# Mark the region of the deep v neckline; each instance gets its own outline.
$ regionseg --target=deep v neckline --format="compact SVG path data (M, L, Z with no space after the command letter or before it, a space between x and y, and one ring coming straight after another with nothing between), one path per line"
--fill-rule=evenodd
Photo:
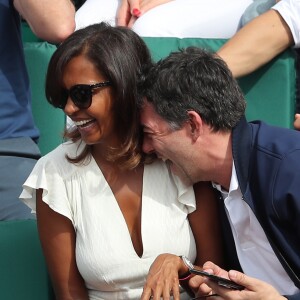
M127 238L126 239L131 246L130 246L132 250L137 257L142 258L144 254L144 250L143 227L144 227L143 222L146 220L143 216L143 206L144 208L143 201L144 197L143 196L144 187L145 177L147 173L147 165L143 166L142 177L141 199L140 200L140 224L139 231L140 229L141 248L142 250L140 256L137 251L137 250L134 246L133 240L125 217L116 196L107 180L102 170L93 156L92 156L91 160L94 166L94 167L101 176L105 182L106 186L106 189L110 191L109 192L113 200L113 204L115 208L115 212L118 213L117 218L119 220L118 223L121 227L120 230L122 230L123 234L125 234Z

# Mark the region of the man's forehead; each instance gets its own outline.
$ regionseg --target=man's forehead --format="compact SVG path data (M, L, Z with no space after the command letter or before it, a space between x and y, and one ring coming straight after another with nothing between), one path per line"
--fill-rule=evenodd
M148 129L155 132L162 128L160 127L162 126L166 126L167 122L163 120L163 119L155 110L153 104L150 103L146 101L142 109L141 110L141 125L146 129Z
M141 121L144 126L144 124L146 125L150 122L155 120L159 118L159 116L156 112L153 105L147 101L145 101L144 104L141 109Z

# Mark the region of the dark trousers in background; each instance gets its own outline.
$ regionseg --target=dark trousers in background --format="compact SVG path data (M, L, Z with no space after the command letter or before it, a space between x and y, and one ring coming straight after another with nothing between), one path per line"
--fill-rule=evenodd
M35 214L31 214L31 209L27 207L24 203L20 201L19 197L22 191L22 186L25 181L31 172L36 162L40 157L40 152L38 147L32 139L24 137L26 138L17 138L0 140L0 221L7 220L30 219L35 218Z

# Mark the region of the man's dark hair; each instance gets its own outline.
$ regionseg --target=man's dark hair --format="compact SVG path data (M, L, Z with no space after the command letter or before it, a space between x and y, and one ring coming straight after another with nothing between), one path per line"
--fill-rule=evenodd
M245 112L246 102L237 82L233 77L225 62L215 54L199 48L193 47L174 52L164 59L160 60L156 65L152 67L141 87L142 92L149 102L153 104L156 111L160 116L170 123L171 127L175 129L181 128L184 122L188 120L188 111L196 111L207 124L211 125L213 131L227 131L234 127Z

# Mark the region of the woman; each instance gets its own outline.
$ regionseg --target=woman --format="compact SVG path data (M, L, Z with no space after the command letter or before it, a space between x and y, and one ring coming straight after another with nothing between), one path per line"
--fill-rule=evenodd
M114 28L101 22L77 31L58 47L49 64L46 81L46 95L49 102L55 107L60 107L73 122L74 126L65 133L69 140L41 159L25 183L21 197L37 214L38 230L57 300L70 299L139 299L142 293L144 282L150 266L159 253L170 253L186 256L200 264L207 260L220 261L220 248L218 227L215 223L216 217L216 205L212 191L204 185L200 185L195 188L200 195L196 212L193 188L186 186L173 176L164 162L160 160L144 165L144 157L141 151L141 134L137 105L137 85L139 77L151 64L151 59L147 48L142 40L130 29L119 27ZM207 226L211 226L210 236L206 235ZM203 217L209 214L209 220ZM188 216L192 225L190 229Z

